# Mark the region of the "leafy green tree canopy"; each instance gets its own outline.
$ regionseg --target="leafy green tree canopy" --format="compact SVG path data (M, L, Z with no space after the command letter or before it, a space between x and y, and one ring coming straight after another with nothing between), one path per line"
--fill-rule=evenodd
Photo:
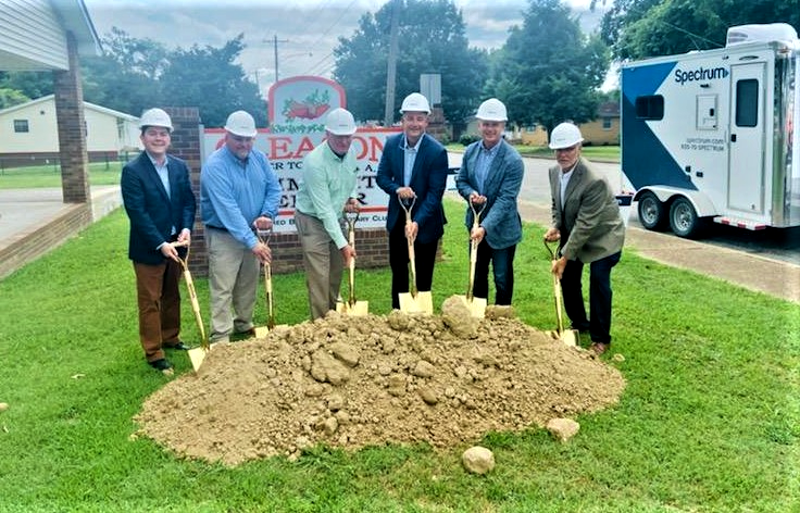
M137 39L115 28L102 40L106 53L99 57L85 59L83 63L84 79L84 96L86 100L106 107L139 116L145 109L156 106L199 107L201 121L208 127L222 127L229 113L241 109L251 112L259 126L266 126L266 104L260 97L256 85L247 80L241 65L235 62L244 48L243 33L219 48L194 46L188 49L167 50L161 43L148 39Z
M794 0L615 0L611 8L603 17L601 36L611 47L616 59L640 59L648 57L681 53L693 50L702 50L724 46L728 27L737 25L781 22L788 23L800 32L800 3ZM593 4L597 4L605 0L594 0Z
M500 53L489 92L505 102L509 112L509 120L520 125L543 124L549 132L555 125L565 120L581 123L595 118L600 97L597 89L603 82L608 65L608 49L598 36L587 36L582 33L577 18L571 15L569 7L557 0L531 0L524 14L523 27L514 27Z
M419 90L419 76L425 73L441 74L442 87L442 106L447 118L454 121L462 120L475 110L488 72L488 65L485 52L469 48L462 14L451 0L394 0L383 5L375 14L369 13L363 15L355 32L351 38L340 37L338 46L334 50L336 63L333 77L345 88L349 108L359 120L383 119L386 95L387 65L390 42L390 31L393 7L398 17L398 47L394 112L399 119L397 112L405 95Z

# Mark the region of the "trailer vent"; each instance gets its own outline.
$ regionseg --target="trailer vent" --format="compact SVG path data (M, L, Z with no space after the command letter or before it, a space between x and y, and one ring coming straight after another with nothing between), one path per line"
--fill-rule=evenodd
M727 32L726 48L738 44L757 41L797 41L798 38L796 30L790 25L785 23L775 23L771 24L753 24L730 27Z

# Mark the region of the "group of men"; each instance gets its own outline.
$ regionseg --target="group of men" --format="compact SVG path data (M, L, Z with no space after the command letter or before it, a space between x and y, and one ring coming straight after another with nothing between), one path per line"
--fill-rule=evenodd
M277 216L282 187L266 155L253 147L257 131L253 117L242 110L229 115L225 127L224 144L205 161L200 178L200 209L207 243L211 302L210 343L227 341L235 334L254 335L253 316L261 265L272 261L271 249L262 235L270 232ZM129 254L136 276L140 341L149 365L164 373L172 368L164 349L188 350L180 337L180 298L178 284L197 211L186 162L167 153L173 126L167 112L156 108L146 111L139 120L144 151L123 168L121 184L124 205L130 220ZM566 312L574 329L590 332L593 351L601 355L610 345L611 296L610 271L620 258L625 232L615 198L609 187L580 156L582 138L576 126L566 122L553 129L550 145L559 163L550 170L553 224L545 234L545 240L560 240L560 258L553 262L552 271L561 278ZM414 245L418 291L431 291L437 250L447 222L442 205L449 167L446 149L427 132L431 109L425 96L415 92L405 98L400 109L402 132L386 139L377 174L377 184L389 197L386 227L388 233L392 306L399 309L399 295L409 291L409 242ZM344 268L356 254L342 230L343 213L358 213L357 164L351 145L357 127L351 112L339 107L326 115L325 141L305 156L296 200L295 223L303 254L311 319L321 318L336 307ZM506 105L494 98L482 102L476 113L481 139L466 148L456 182L459 194L469 203L464 220L472 243L478 244L473 296L486 298L489 292L488 275L492 266L496 305L511 305L514 285L513 263L517 244L522 240L522 224L517 206L524 170L522 157L503 137L507 116ZM584 262L590 264L590 320L583 304L581 277ZM410 223L403 211L410 208Z

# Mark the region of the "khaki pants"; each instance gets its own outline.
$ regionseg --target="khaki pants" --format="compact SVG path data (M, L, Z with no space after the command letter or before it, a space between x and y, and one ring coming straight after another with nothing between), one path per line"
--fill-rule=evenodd
M330 310L335 310L343 272L343 259L339 250L325 229L322 222L317 218L295 211L295 221L303 253L303 260L309 296L309 302L312 320L322 317Z
M233 333L244 332L253 328L252 320L259 280L260 263L254 254L226 231L208 228L206 232L209 266L209 281L211 304L211 332L209 338L211 342L225 341Z
M148 363L165 357L162 346L176 345L179 341L180 323L180 295L178 285L181 274L181 265L172 260L167 260L164 264L152 265L133 262L136 278L140 341Z

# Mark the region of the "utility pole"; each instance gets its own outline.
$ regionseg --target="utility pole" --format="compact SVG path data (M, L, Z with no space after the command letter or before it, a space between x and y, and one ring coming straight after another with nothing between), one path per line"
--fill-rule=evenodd
M276 33L272 39L265 39L264 42L272 43L274 51L275 73L275 82L279 82L279 70L278 47L278 43L288 43L289 41L285 39L281 40L278 39Z
M400 0L393 0L390 31L390 39L387 69L387 76L386 95L384 125L387 127L393 125L396 78L396 71L397 55L399 50L398 33L399 5Z

